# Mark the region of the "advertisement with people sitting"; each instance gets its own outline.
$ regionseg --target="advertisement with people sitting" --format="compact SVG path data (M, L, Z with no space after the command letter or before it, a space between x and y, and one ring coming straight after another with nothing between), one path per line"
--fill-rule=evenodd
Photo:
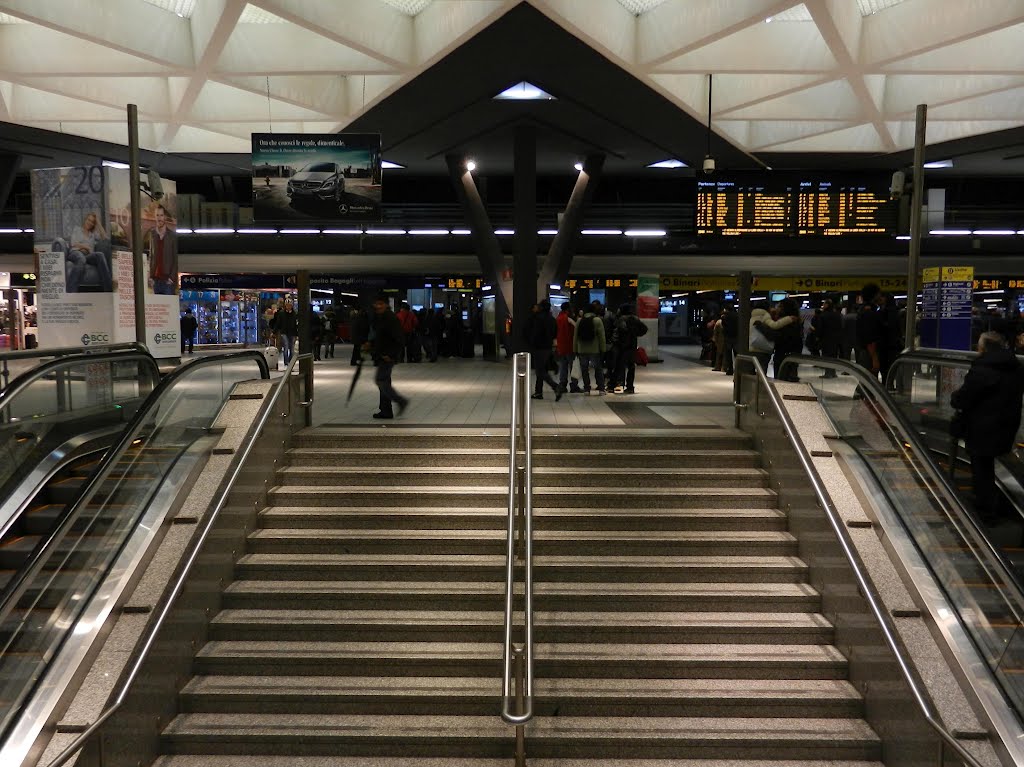
M264 223L381 221L381 140L379 134L252 134L253 202L253 221Z

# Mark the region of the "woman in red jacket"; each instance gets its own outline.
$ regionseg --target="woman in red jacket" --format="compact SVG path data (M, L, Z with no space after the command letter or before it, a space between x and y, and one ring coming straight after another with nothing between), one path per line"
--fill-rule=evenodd
M559 389L562 393L566 393L569 383L569 375L574 356L573 346L576 322L571 316L569 301L562 304L560 313L556 319L557 328L556 343L556 354L559 375L558 379ZM572 391L579 391L577 379L572 378Z

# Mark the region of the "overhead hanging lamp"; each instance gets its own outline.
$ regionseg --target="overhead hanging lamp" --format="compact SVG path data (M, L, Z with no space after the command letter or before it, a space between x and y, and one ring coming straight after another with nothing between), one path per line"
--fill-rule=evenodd
M709 73L708 78L708 101L706 138L707 142L706 153L702 166L703 173L710 175L716 171L716 162L711 153L712 127L711 128L712 109L713 75Z

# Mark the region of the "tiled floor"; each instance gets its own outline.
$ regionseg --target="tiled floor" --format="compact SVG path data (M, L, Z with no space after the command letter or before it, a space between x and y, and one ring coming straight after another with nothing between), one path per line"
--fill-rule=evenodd
M531 401L535 426L582 426L667 428L676 425L723 427L732 426L732 378L695 362L697 347L673 347L662 353L665 362L638 369L635 395L588 396L568 393L557 404L550 389L545 390L543 401ZM396 389L412 401L404 416L385 423L391 427L423 425L459 426L504 425L508 424L511 383L511 362L487 362L480 359L443 359L436 363L404 364L396 366L393 381ZM349 403L345 403L354 368L349 365L347 348L338 346L338 358L315 363L314 424L335 426L381 424L370 417L377 410L378 395L373 380L373 368L367 364Z

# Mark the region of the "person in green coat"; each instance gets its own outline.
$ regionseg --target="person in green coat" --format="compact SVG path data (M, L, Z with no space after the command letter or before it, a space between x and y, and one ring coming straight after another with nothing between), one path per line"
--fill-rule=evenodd
M605 380L604 369L602 360L607 350L606 336L603 322L597 312L601 306L592 304L577 323L575 330L573 348L579 359L583 386L583 392L586 396L591 394L590 376L589 370L592 365L596 375L596 394L605 395Z

